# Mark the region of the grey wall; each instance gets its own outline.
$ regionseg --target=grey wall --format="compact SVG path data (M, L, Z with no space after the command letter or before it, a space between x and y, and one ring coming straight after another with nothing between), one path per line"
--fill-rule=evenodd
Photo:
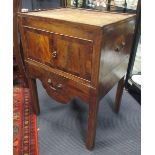
M26 8L30 10L39 9L44 9L48 8L59 7L60 5L60 0L22 0L22 8Z

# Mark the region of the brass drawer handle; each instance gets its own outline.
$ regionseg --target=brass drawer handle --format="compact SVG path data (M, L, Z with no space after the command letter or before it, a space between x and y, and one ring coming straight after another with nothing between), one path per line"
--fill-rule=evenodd
M116 52L120 52L125 46L127 44L123 41L122 41L120 46L117 46L115 49Z
M120 52L120 47L117 46L115 49L116 52Z
M59 89L63 88L62 87L62 84L58 84L55 86Z
M47 81L50 86L50 88L54 90L55 92L56 90L57 89L53 87L52 80L49 78Z
M64 86L62 84L58 84L54 87L52 83L52 80L50 79L48 79L48 84L50 84L50 88L56 91L58 89L60 89Z
M58 51L54 50L52 52L52 57L55 58L57 57L57 52Z
M123 40L121 44L122 46L123 49L126 44Z
M52 80L50 79L48 79L48 83L51 84L52 82Z

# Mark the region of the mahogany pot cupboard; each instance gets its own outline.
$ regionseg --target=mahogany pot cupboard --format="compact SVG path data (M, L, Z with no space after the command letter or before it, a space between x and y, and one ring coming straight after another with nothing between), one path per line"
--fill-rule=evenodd
M135 24L135 15L94 11L90 10L67 8L57 8L59 9L54 9L39 11L35 11L23 13L18 13L18 20L22 41L24 52L24 59L26 67L26 71L31 94L33 109L36 114L40 113L36 84L36 78L40 79L44 87L49 95L56 100L63 103L67 103L75 97L79 97L83 101L87 103L89 107L88 118L88 127L86 143L86 147L90 150L93 146L95 137L97 115L99 102L103 96L105 96L118 81L118 84L114 108L117 113L119 110L124 84L124 77L126 73L130 54Z

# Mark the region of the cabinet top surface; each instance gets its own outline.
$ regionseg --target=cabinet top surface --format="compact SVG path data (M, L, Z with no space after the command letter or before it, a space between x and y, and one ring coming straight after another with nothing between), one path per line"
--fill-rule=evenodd
M43 11L33 12L22 13L22 14L34 16L48 18L62 20L72 22L85 24L97 26L103 27L104 26L110 24L127 19L128 18L133 16L135 15L128 14L124 14L108 12L103 12L88 10L80 9L62 8L60 9L55 9Z

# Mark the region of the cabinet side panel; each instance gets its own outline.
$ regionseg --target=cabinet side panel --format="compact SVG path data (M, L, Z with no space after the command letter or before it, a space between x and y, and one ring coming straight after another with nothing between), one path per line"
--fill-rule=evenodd
M103 42L102 46L100 63L99 80L99 90L100 98L107 94L116 83L125 75L126 75L129 58L131 51L132 44L133 40L134 29L135 25L135 18L132 18L134 19L124 21L110 26L105 28L103 32Z

